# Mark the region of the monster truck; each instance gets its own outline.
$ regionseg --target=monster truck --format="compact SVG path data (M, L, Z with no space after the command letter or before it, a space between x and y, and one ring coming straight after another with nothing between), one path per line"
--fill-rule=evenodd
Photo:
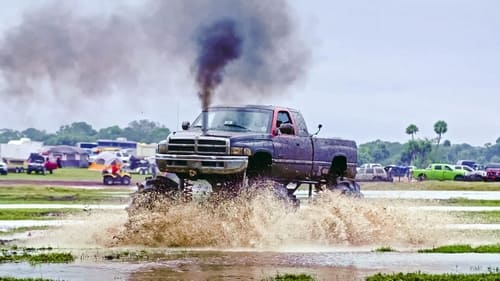
M280 194L286 193L291 199L296 200L294 194L301 184L309 184L309 196L313 187L317 191L326 189L339 190L343 193L361 195L359 185L353 180L356 174L357 150L355 141L332 138L316 138L322 125L318 125L318 132L312 134L308 131L305 121L300 112L294 109L274 106L263 106L251 105L231 107L225 106L211 107L201 113L193 123L183 122L181 131L171 133L166 140L160 142L157 149L156 162L160 172L176 174L179 179L177 183L166 177L159 176L145 182L144 186L138 186L142 190L184 190L186 182L190 180L203 179L209 182L215 192L239 189L244 183L263 179L271 181ZM289 190L286 186L291 183L296 183Z

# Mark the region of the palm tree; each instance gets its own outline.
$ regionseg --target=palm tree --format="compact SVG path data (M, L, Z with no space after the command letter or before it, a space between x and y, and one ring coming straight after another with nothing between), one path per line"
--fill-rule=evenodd
M410 135L411 135L411 139L414 140L414 136L418 131L419 130L417 126L413 124L410 124L406 129L406 133Z
M447 131L447 123L441 119L434 124L434 130L438 136L437 141L437 146L438 144L439 146L442 135L446 133Z

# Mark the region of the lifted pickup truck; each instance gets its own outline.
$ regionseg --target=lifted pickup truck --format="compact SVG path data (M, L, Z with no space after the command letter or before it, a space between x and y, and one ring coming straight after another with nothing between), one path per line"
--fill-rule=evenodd
M303 182L309 184L311 192L313 184L318 191L325 186L329 189L340 189L343 193L360 194L359 185L352 180L356 176L357 148L354 141L332 138L317 138L315 134L310 134L303 118L299 111L293 109L273 106L210 107L205 111L191 124L183 122L183 131L171 133L166 140L159 143L156 155L157 166L161 172L175 173L179 177L181 190L186 179L205 179L211 184L214 191L229 189L240 186L241 182L263 179L270 180L283 186L296 182L296 188L287 191L291 196ZM162 185L159 181L151 180L150 185Z
M446 164L437 163L435 164L431 164L425 169L413 169L413 176L420 181L425 180L466 180L466 174L465 170L457 170L453 168L453 166Z

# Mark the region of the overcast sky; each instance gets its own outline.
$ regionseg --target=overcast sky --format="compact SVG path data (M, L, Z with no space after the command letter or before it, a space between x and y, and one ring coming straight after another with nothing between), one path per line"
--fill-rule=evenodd
M464 1L457 0L373 1L323 1L295 0L289 2L299 37L310 51L311 59L302 78L297 80L280 95L249 98L244 102L282 105L298 108L303 114L312 132L319 123L324 125L320 136L353 139L360 143L378 139L403 142L409 139L404 130L410 123L419 127L418 137L434 138L433 124L440 119L448 122L448 131L443 138L455 143L467 143L481 146L489 142L494 143L500 135L500 19L500 2L492 0ZM19 103L4 103L14 97L0 90L1 104L0 128L22 129L35 127L53 132L61 125L76 121L86 121L98 129L117 124L125 127L131 120L148 119L159 122L172 129L177 129L181 120L193 120L201 108L189 66L171 65L159 66L160 71L149 70L126 94L117 93L89 98L84 96L61 103L46 89L40 89L45 93ZM23 21L23 15L33 7L35 1L2 1L0 12L0 39ZM125 3L118 1L102 3L95 1L72 1L75 10L82 13L119 13ZM38 1L35 6L42 6L53 1ZM142 1L129 1L135 5L141 5ZM224 103L216 96L216 103Z

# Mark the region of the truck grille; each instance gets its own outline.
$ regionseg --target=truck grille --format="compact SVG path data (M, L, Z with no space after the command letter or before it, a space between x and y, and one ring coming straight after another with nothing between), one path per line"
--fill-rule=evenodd
M229 147L227 139L200 137L202 138L188 139L176 139L170 138L168 141L168 153L177 154L204 154L209 155L213 154L220 155L225 155L229 154Z

